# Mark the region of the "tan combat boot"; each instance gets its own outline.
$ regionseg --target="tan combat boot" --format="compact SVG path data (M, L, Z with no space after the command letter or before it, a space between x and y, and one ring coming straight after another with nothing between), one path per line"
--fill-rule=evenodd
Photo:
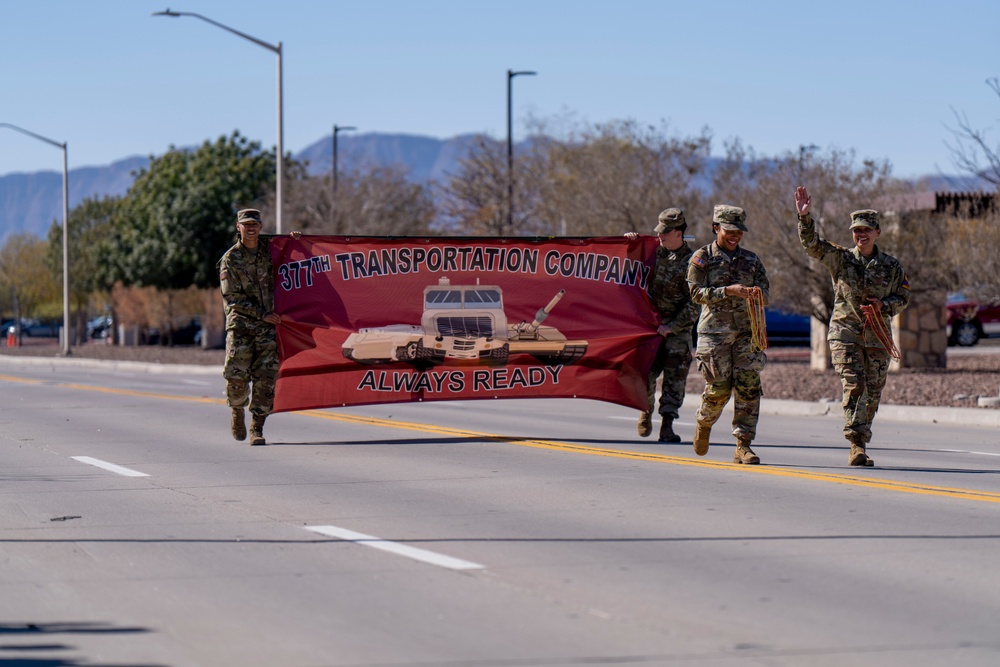
M738 439L736 449L734 455L734 463L751 465L760 463L760 459L753 451L750 447L751 440L747 439Z
M637 430L640 437L649 437L652 431L652 427L651 412L647 411L643 411L640 415L637 426Z
M709 441L711 429L711 425L697 420L695 434L693 440L693 447L695 452L698 456L702 456L706 455L709 449Z
M675 433L672 428L673 419L670 417L663 417L659 431L658 442L667 443L677 443L681 442L680 436Z
M263 436L263 427L266 417L264 416L253 415L251 421L250 440L250 444L254 446L267 444Z
M874 465L874 460L867 456L864 443L852 442L849 457L849 464L852 466L859 466L870 467Z
M231 431L235 440L242 441L246 439L247 435L244 412L243 408L232 408L231 423Z

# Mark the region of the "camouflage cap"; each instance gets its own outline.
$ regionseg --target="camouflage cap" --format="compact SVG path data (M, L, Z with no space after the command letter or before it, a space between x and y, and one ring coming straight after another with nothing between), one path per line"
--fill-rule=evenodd
M255 222L262 224L259 210L255 209L243 209L237 212L237 223Z
M680 208L668 208L660 213L658 217L658 223L654 228L654 232L658 234L674 230L686 224L684 213Z
M861 227L865 227L873 229L880 229L879 218L879 214L877 211L868 209L851 212L851 224L849 229L853 229Z
M719 204L714 207L713 218L713 224L718 224L724 229L732 231L748 231L745 224L746 214L744 209L735 206Z

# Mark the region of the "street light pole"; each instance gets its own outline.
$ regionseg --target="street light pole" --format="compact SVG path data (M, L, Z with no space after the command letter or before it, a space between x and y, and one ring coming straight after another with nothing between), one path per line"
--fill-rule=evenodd
M189 16L197 18L245 39L275 53L277 57L277 123L276 162L276 233L280 235L282 231L283 191L283 84L282 43L280 42L274 45L196 13L188 12L176 12L168 9L162 12L154 12L152 16L163 16L174 17Z
M334 123L332 138L332 187L331 210L331 226L335 223L335 215L337 199L338 183L338 134L342 131L352 131L358 128L351 126L340 126Z
M62 237L63 265L63 325L62 356L71 356L70 343L69 266L68 243L68 218L69 214L68 201L68 146L67 142L60 143L56 141L8 123L0 123L0 127L5 127L29 136L59 148L63 150L63 214Z
M333 193L336 197L338 178L338 140L337 135L342 131L354 131L358 128L351 126L341 126L334 124L333 129L332 158Z
M512 127L512 81L515 76L532 76L538 73L534 71L513 71L508 68L507 73L507 190L507 198L508 202L507 211L507 234L513 230L513 209L514 205L513 164Z

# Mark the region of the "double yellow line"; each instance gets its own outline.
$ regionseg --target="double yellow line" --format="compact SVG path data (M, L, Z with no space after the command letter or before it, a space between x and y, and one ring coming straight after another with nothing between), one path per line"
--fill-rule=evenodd
M993 503L1000 503L1000 492L995 492L947 487L838 473L821 473L776 466L745 466L703 459L591 446L568 442L498 435L429 424L406 422L315 410L304 410L294 414L354 424L398 429L451 437L458 437L508 443L512 445L570 453L663 463L682 466L736 470L752 474L761 474L915 494ZM223 399L181 396L67 383L55 383L56 386L68 389L164 400L173 400L209 404L225 404ZM0 375L0 381L40 384L44 381Z
M664 463L683 466L737 470L755 474L770 475L909 493L996 503L1000 503L1000 492L995 492L937 486L911 482L881 479L838 473L821 473L774 466L748 466L702 459L583 445L577 443L494 435L473 431L440 426L309 410L298 414L355 424L395 428L453 437L475 438L508 443L520 446L571 453Z

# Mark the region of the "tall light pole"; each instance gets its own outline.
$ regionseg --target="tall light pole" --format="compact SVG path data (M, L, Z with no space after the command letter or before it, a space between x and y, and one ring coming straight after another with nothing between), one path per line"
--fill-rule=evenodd
M283 118L282 45L281 41L274 45L244 33L196 13L186 12L176 12L168 9L162 12L153 13L152 16L165 16L174 17L189 16L197 18L245 39L275 53L277 57L277 123L276 162L276 233L280 235L282 231L283 189Z
M334 124L333 129L332 154L332 185L334 198L336 199L338 179L338 134L342 131L355 131L357 128L353 126L341 126Z
M0 123L0 127L5 127L29 136L59 148L63 150L63 215L62 238L63 262L63 321L62 354L68 357L71 353L70 349L69 282L68 237L68 148L66 142L61 143L8 123Z
M512 81L515 76L532 76L538 73L534 71L513 71L508 68L507 73L507 179L507 197L508 201L507 214L507 234L513 230L513 209L514 205L513 164L512 123Z

